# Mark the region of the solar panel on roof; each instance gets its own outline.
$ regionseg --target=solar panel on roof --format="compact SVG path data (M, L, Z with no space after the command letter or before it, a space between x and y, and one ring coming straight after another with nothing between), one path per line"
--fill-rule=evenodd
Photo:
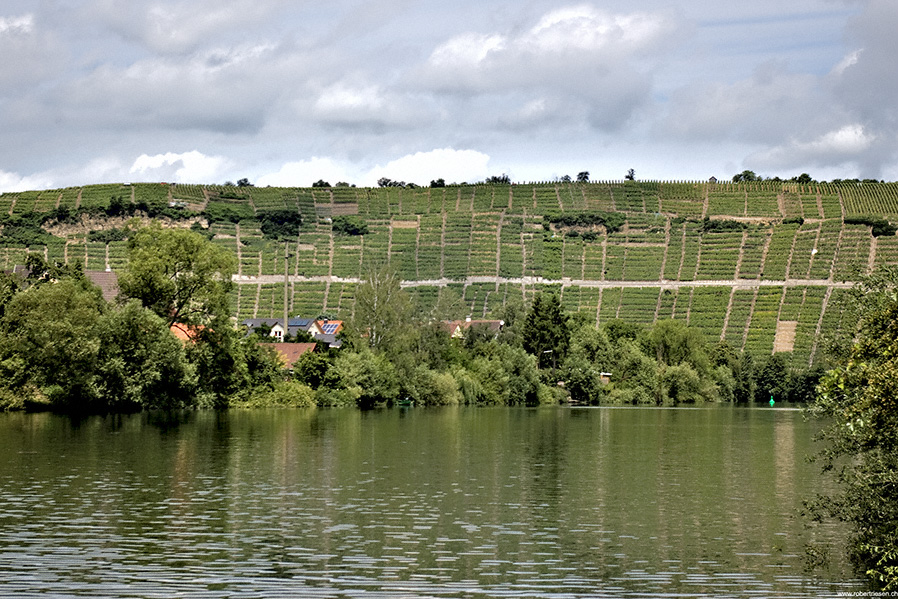
M328 323L330 324L324 324L322 328L323 332L326 334L334 334L338 326L338 324L332 324Z

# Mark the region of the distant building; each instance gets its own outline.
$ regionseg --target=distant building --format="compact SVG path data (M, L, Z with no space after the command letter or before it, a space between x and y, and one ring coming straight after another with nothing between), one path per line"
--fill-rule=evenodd
M115 300L119 292L117 278L117 274L110 269L103 271L85 271L84 274L89 280L101 289L104 300L111 302Z

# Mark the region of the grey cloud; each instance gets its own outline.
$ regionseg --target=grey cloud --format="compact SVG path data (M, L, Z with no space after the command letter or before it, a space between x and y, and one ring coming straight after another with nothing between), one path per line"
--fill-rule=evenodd
M685 141L737 139L757 143L778 144L787 134L806 136L827 129L842 113L822 87L820 78L813 75L789 72L783 63L769 62L758 67L750 77L732 83L710 82L685 86L672 93L666 113L658 127L659 132Z
M0 15L0 89L0 95L17 95L21 87L30 86L63 72L67 57L67 53L53 32L45 27L39 16L29 13L10 16Z
M292 5L286 0L160 0L152 3L136 2L129 0L96 0L82 9L84 18L99 21L126 41L138 44L159 55L179 55L188 54L212 43L245 39L256 26L263 25L270 31L272 24L278 24L279 20L272 17ZM297 2L292 6L302 6Z

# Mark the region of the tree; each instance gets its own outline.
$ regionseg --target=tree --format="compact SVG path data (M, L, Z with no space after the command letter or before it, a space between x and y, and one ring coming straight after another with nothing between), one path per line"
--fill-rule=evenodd
M867 278L852 289L849 309L858 315L857 336L839 365L825 374L820 384L818 400L811 411L829 422L820 437L828 444L818 457L825 471L833 471L841 485L841 493L821 498L811 505L811 514L817 518L828 516L851 523L855 529L849 545L849 555L857 568L886 590L898 591L898 437L895 433L898 428L898 269L892 267Z
M538 367L552 366L554 368L562 364L567 353L570 337L567 319L563 312L560 301L557 295L539 293L534 299L532 306L526 317L523 332L523 346L526 351L537 358Z
M439 178L430 182L430 187L433 188L439 188L444 187L446 186L445 181L443 178Z
M330 183L323 180L324 179L319 179L319 180L313 183L312 182L312 187L315 188L327 188L331 187Z
M566 183L570 183L572 180L570 176L571 175L565 175L560 178L560 181Z
M34 400L47 401L54 407L68 410L81 408L92 403L97 398L96 377L98 358L101 343L96 326L106 306L98 289L84 280L65 279L32 287L15 295L7 305L0 326L0 384Z
M186 407L192 404L196 381L194 369L187 362L183 344L172 334L162 318L141 306L138 301L132 300L119 309L110 311L100 318L97 329L100 341L100 351L97 359L98 375L97 379L98 399L104 409L124 410L143 409L173 409Z
M635 170L631 168L632 169L628 169L627 175L625 177L626 180L633 181L635 180Z
M761 179L754 171L748 170L744 170L743 172L733 176L733 183L744 182L748 182L757 181Z
M268 210L259 212L257 217L260 222L260 227L263 234L266 238L278 240L283 239L295 240L298 235L303 221L300 213L296 210L284 209L278 209L274 210Z
M577 177L577 181L582 183L586 183L589 182L589 178L590 174L589 171L583 171L578 173Z
M503 174L499 176L491 176L486 179L486 183L491 184L510 184L511 182L509 177L507 174Z
M400 285L401 280L397 271L386 264L378 269L370 269L364 283L357 288L354 321L356 327L359 331L367 332L369 346L374 349L390 350L409 328L409 320L411 313L411 305L407 295Z
M237 187L253 187L248 178L242 178L237 181Z
M197 233L184 229L164 229L157 224L136 231L129 240L129 263L119 277L119 286L122 297L136 299L170 324L208 325L217 318L225 327L229 309L227 294L232 286L231 277L236 268L236 260L229 252Z

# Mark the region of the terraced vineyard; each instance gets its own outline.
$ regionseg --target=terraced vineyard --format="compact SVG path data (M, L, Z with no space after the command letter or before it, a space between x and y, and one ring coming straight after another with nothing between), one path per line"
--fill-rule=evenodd
M497 316L511 297L526 300L542 289L558 290L568 311L585 313L599 323L618 318L642 324L673 316L701 329L710 340L720 339L757 354L791 350L795 365L806 365L818 358L820 333L840 326L839 298L855 279L881 265L898 264L898 236L873 237L870 226L844 223L846 218L871 215L898 223L898 184L804 184L767 182L753 183L661 182L552 183L463 186L440 188L236 188L216 186L143 184L105 185L0 195L0 214L22 215L65 207L107 206L113 196L138 204L173 204L198 213L210 206L248 212L282 209L298 210L305 220L298 237L287 242L267 240L254 218L211 224L214 242L237 254L239 267L232 303L239 318L282 316L285 293L291 314L350 317L357 284L370 267L387 262L396 268L422 311L440 318ZM122 268L126 260L126 242L90 242L87 227L33 247L0 247L0 267L22 264L30 251L95 270ZM624 225L610 233L601 227L550 226L547 215L600 212L623 214ZM367 224L368 233L360 236L334 235L331 222L337 216L352 216ZM727 227L708 227L704 219L726 222Z

